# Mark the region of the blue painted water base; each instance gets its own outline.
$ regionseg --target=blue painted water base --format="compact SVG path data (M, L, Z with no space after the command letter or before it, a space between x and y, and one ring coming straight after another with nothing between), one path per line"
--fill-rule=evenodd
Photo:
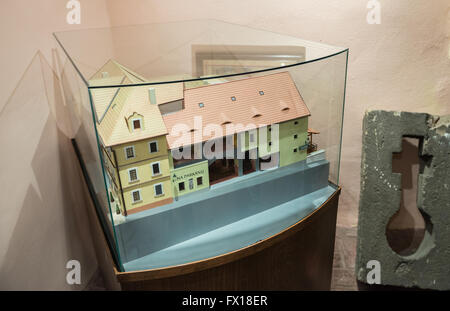
M123 265L126 271L142 270L160 268L187 263L219 255L242 248L274 235L299 221L311 213L331 196L336 189L328 183L329 162L323 160L308 164L304 161L274 170L254 173L218 184L205 191L193 193L179 198L179 200L167 205L128 216L126 222L117 226L116 229Z

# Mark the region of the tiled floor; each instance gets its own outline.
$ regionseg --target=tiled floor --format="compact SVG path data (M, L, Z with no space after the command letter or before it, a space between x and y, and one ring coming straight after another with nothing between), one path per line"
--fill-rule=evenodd
M336 233L332 279L331 290L344 290L348 291L357 289L355 274L356 243L357 239L357 202L349 201L347 198L351 196L341 195L339 206Z
M87 291L106 291L105 284L104 286L104 281L99 270L97 270L94 274L93 276L84 290Z
M336 237L334 257L331 290L357 290L355 275L354 268L355 270L356 242L356 228L348 228L339 226L336 230Z

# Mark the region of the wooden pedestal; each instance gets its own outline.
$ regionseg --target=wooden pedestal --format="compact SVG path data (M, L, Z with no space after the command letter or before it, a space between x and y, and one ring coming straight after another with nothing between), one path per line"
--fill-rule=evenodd
M115 272L123 290L329 290L331 282L338 201L340 188L326 202L311 215L276 235L272 237L242 249L219 256L183 265L160 269L130 272Z

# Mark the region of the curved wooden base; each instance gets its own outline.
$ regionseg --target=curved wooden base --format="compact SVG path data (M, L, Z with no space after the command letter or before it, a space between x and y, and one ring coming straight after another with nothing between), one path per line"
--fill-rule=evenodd
M330 198L312 214L276 235L239 250L219 256L183 265L159 269L128 272L115 271L117 278L121 285L123 290L329 290L331 282L337 213L338 201L341 189L339 187Z

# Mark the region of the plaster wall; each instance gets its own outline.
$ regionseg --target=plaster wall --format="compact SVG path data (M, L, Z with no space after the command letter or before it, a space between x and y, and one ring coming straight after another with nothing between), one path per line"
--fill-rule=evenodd
M54 0L1 0L0 5L0 65L2 69L0 76L0 140L2 152L0 158L0 193L1 199L0 214L0 290L83 290L98 269L96 253L93 247L86 207L86 199L77 162L70 143L71 129L59 84L58 68L54 51L53 31L70 30L91 27L110 26L105 0L82 1L83 12L81 25L69 25L66 21L66 1ZM81 267L81 284L69 285L66 281L66 275L69 271L66 267L68 260L79 260Z
M171 170L171 178L172 182L171 185L174 190L174 196L176 197L197 191L204 189L209 188L209 174L208 161L202 161L197 163L185 166L175 169ZM179 185L182 181L185 185L185 190L181 191L179 189ZM191 187L190 180L192 180L192 190ZM201 180L198 179L201 178ZM201 182L201 184L198 183Z

